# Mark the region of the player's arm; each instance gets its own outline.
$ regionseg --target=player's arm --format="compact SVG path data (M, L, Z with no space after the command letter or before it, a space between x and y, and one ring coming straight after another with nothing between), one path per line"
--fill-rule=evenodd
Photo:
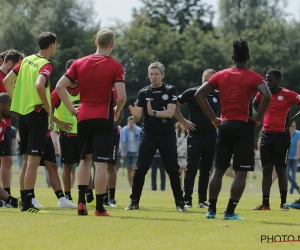
M16 73L12 70L11 70L4 79L3 82L7 92L11 98L12 98L14 90L14 82L16 81L17 77Z
M295 159L298 160L299 160L300 156L300 141L298 138L297 143L297 147Z
M114 128L117 128L120 124L122 121L124 117L124 112L122 108L119 114L119 116L117 120L117 121L114 122Z
M256 97L253 99L252 105L255 111L258 112L259 106L260 104Z
M206 115L211 121L215 127L218 127L220 123L220 119L219 119L211 108L211 107L206 97L210 94L211 94L214 89L212 85L208 82L207 82L203 84L202 84L195 94L195 97L198 103L203 111Z
M61 100L69 111L74 115L76 115L76 110L73 106L68 96L67 87L71 85L72 83L70 79L64 75L60 78L60 79L57 84L56 89Z
M186 127L190 130L195 130L195 124L194 124L190 121L184 118L178 107L181 105L178 101L177 103L177 107L175 109L174 115L176 119L180 122Z
M137 106L137 102L134 102L134 106L130 105L129 104L129 109L131 114L133 117L135 122L139 122L141 120L143 112L143 107L139 107Z
M47 80L45 76L41 74L39 74L36 81L35 86L35 87L37 91L38 95L40 98L43 104L43 107L48 114L49 115L51 115L51 112L50 105L47 98L46 89L46 82Z
M176 108L176 104L172 103L168 103L167 105L167 109L162 111L156 111L152 109L151 103L152 102L148 101L147 106L148 113L150 116L154 116L158 118L171 118L175 115L174 114Z
M263 83L264 84L259 84L257 87L257 89L261 96L261 98L257 112L256 118L256 122L262 123L261 122L263 119L264 115L268 108L271 100L271 94L269 89L267 85Z

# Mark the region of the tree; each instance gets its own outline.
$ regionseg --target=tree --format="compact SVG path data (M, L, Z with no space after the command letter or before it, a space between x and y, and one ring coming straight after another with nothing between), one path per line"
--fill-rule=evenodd
M100 24L95 23L93 18L94 12L92 8L86 6L92 6L80 0L66 0L62 1L58 0L49 1L45 0L31 0L15 1L17 0L8 1L0 0L1 9L0 30L0 52L9 48L14 48L23 52L27 55L35 53L39 50L36 42L36 38L42 31L51 31L56 33L58 43L56 55L50 59L54 67L54 73L51 82L55 85L57 81L64 71L64 65L67 60L73 58L75 59L79 57L93 52L95 49L93 40Z
M134 16L142 15L146 21L146 25L148 25L151 27L157 27L161 24L167 24L167 25L177 29L181 34L188 25L194 24L198 25L200 29L207 31L213 29L212 21L214 13L211 6L201 2L201 0L141 0L144 5L139 11L135 10Z

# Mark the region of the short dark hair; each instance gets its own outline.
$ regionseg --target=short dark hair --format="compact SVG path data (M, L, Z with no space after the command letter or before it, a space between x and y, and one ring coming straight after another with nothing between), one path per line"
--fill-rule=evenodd
M6 93L4 92L2 93L0 93L0 103L3 104L9 103L11 100L10 96Z
M56 38L57 40L56 34L55 34L51 32L45 32L41 33L38 37L37 40L39 47L41 50L48 49L51 44L56 43Z
M275 76L278 80L281 80L282 75L280 71L276 69L272 69L268 71L267 74L271 74Z
M65 65L65 70L67 71L73 63L75 60L76 59L71 59L67 61Z
M245 62L247 61L249 56L249 52L248 43L246 39L239 38L241 39L237 40L234 40L233 43L233 53L235 62Z
M8 50L4 58L4 63L6 63L11 60L13 63L14 64L18 63L20 60L24 58L24 55L20 52L17 50L12 49Z
M8 51L7 49L6 51L0 52L0 59L1 57L4 61L4 58L6 54Z

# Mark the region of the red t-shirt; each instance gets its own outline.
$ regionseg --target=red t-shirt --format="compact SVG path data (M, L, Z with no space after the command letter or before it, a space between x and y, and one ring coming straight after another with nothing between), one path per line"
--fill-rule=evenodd
M57 90L54 90L51 94L51 102L53 107L58 108L61 102L60 96L58 95ZM68 91L70 95L74 96L78 95L79 91L78 85L76 88L71 88L67 87L67 91Z
M281 90L277 93L272 95L271 101L268 109L265 114L263 124L263 130L267 132L285 132L287 123L289 119L289 111L293 103L294 104L300 104L300 96L296 92L289 90L285 88L281 88ZM261 93L257 93L256 100L259 104L261 100Z
M264 83L264 78L260 75L248 69L244 68L237 68L233 67L218 72L213 75L208 81L214 88L219 90L221 107L222 121L227 120L239 120L247 122L248 121L249 109L252 100L257 90L257 85Z
M0 70L0 93L7 93L7 91L3 83L3 81L6 76L7 75ZM2 118L5 120L6 124L7 127L11 126L12 120L11 122L11 118Z
M53 70L53 66L49 63L44 65L40 68L39 74L44 75L46 77L46 81L48 81L49 80ZM21 59L18 64L13 68L14 73L17 75L18 75L22 61Z
M77 113L78 117L78 121L86 120L88 119L103 118L108 119L111 111L110 108L113 102L112 93L112 89L115 82L124 82L124 71L122 65L111 57L92 54L88 56L79 59L75 61L68 70L65 75L67 77L73 82L77 81L78 83L80 95L80 105Z
M6 131L7 125L4 119L0 121L0 142L3 142L4 138L4 135Z
M6 76L7 75L0 70L0 93L7 93L6 89L4 85L3 81Z

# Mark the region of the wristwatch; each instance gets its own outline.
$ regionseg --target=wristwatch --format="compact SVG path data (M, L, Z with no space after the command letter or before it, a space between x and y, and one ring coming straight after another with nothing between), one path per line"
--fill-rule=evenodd
M157 113L157 111L155 110L153 110L153 117L156 117Z

